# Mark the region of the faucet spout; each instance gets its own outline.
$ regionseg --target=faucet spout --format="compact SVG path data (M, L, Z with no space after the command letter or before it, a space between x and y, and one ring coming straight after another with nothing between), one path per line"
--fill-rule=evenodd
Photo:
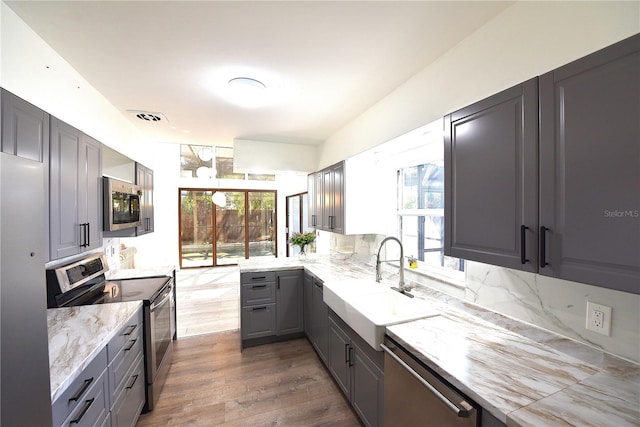
M381 260L380 257L381 251L383 247L388 241L392 240L397 242L400 248L399 271L400 278L399 279L399 289L402 293L406 292L405 288L404 277L404 254L402 242L398 238L391 236L384 239L381 243L377 254L376 263L376 281L380 282L382 278L381 273L381 266L382 262L387 262L390 260Z

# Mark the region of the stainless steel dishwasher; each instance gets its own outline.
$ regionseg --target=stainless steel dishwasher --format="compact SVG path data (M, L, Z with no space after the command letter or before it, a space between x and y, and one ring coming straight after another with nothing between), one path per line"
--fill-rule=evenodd
M385 352L384 369L384 426L390 427L395 426L410 427L414 426L429 427L475 427L479 426L481 408L435 374L389 337L385 336L384 342L381 346Z

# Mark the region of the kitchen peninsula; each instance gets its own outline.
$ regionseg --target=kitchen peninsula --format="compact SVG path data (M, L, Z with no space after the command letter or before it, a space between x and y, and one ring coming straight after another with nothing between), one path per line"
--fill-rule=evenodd
M509 426L528 426L579 425L601 419L600 425L638 426L640 422L640 366L596 349L449 296L426 285L412 283L414 295L430 303L441 315L387 327L387 334L408 348L414 355L476 402L497 420ZM239 270L243 273L303 269L327 283L334 281L348 283L344 279L355 279L375 275L373 266L363 263L337 259L327 256L316 256L303 262L290 258L265 261L246 260L240 263ZM392 278L388 285L395 284Z

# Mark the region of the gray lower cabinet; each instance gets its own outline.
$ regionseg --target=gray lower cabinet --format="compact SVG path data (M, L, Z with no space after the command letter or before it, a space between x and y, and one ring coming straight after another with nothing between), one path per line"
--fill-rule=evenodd
M107 368L107 350L105 346L84 370L52 404L53 426L95 426L102 425L109 416L109 390Z
M141 235L151 233L154 231L154 208L153 203L154 181L153 170L136 162L136 183L142 187L141 208L142 226L136 227L136 235Z
M303 270L291 270L289 271L246 273L241 273L241 336L243 348L249 346L285 339L303 334L304 329L303 310Z
M304 332L303 307L303 270L292 270L290 271L278 272L276 275L276 334L279 336Z
M8 91L1 89L2 103L2 129L1 148L2 152L42 163L46 163L49 143L49 114Z
M333 312L329 310L329 369L341 389L350 402L362 421L367 426L382 426L383 415L384 381L384 357L382 353L374 350L354 331Z
M145 405L145 380L143 358L144 347L143 342L143 323L142 310L139 310L120 330L107 345L109 390L109 398L111 414L112 427L134 427Z
M640 34L540 76L540 237L541 245L540 274L640 294Z
M53 426L91 426L134 427L141 413L145 402L145 387L143 347L143 328L142 309L139 309L125 324L80 374L52 404Z
M321 360L327 365L329 360L329 325L328 321L329 307L324 303L323 296L323 282L314 276L309 275L310 280L307 282L310 290L308 299L310 299L308 303L310 307L309 326L308 328L310 340Z
M537 77L453 113L445 117L445 255L533 272L537 271L538 149L537 117L538 113L538 96Z
M102 223L101 144L78 130L54 117L51 117L50 134L49 204L50 212L49 225L50 259L58 259L102 247Z

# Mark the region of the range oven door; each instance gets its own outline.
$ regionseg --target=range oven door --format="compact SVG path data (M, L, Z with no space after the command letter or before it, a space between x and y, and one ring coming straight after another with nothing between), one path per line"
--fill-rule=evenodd
M171 360L171 355L173 343L172 328L173 279L170 279L160 295L145 308L148 321L146 327L148 329L147 356L147 402L146 410L149 411L153 409L166 378Z

